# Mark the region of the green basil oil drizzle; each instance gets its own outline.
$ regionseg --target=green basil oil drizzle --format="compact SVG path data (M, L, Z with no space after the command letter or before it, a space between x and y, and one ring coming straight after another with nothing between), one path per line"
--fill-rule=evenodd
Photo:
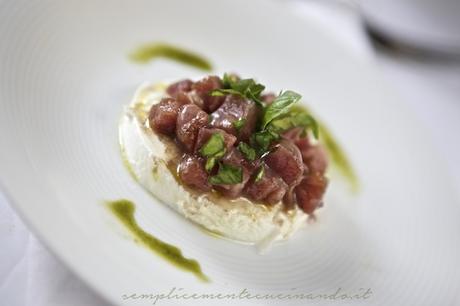
M120 143L120 151L123 164L132 178L133 178L137 183L138 179L133 168L130 163L127 156L124 146Z
M160 240L141 229L134 218L135 206L130 200L120 199L122 200L112 201L107 203L110 209L114 214L132 234L135 238L143 244L149 249L182 270L192 273L199 279L206 282L209 282L208 276L204 275L199 264L196 260L187 258L184 257L180 249L174 246Z
M187 65L206 71L212 71L212 66L209 61L204 58L198 54L178 47L163 43L152 43L140 47L130 54L130 58L134 61L138 63L146 63L152 60L159 58L164 58L176 61L181 63Z
M358 178L350 162L345 153L341 147L337 142L330 132L323 124L319 123L320 127L320 134L321 132L320 140L324 145L327 151L332 162L337 168L344 177L348 179L352 189L352 191L357 192L359 189L359 183Z

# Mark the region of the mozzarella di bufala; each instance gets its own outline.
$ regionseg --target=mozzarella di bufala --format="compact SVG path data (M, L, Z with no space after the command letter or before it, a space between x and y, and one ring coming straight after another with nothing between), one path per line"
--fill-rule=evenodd
M327 152L317 140L319 132L318 124L308 111L296 104L302 97L295 92L287 90L278 94L266 93L264 86L251 79L242 79L235 75L226 74L222 77L209 76L197 81L183 80L170 84L144 84L137 91L130 105L125 108L119 127L120 144L125 163L133 177L149 192L184 216L207 229L224 237L241 242L265 244L277 240L286 239L304 224L307 218L323 205L323 196L329 183L325 175L328 164Z

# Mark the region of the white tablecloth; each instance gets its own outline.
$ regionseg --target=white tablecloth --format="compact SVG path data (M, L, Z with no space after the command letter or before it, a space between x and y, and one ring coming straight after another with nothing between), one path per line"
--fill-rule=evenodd
M287 3L296 13L308 18L329 29L347 46L359 55L375 62L381 72L395 88L426 128L427 141L438 147L442 158L449 169L455 186L460 190L460 119L460 64L446 63L422 62L399 57L389 56L373 50L362 29L357 14L348 7L339 5L326 1L293 1ZM0 305L11 306L54 306L71 305L100 306L109 305L77 278L52 255L29 231L9 206L5 198L0 193Z

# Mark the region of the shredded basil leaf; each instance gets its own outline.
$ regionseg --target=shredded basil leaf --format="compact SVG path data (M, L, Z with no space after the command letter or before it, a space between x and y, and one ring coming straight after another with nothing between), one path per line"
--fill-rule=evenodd
M265 86L259 83L256 83L254 79L239 79L233 76L224 73L223 81L224 89L220 89L214 90L209 94L212 96L222 96L228 94L238 95L248 99L252 100L259 105L263 106L263 103L260 98L261 94L265 88Z
M205 169L208 173L213 169L216 163L218 158L220 158L224 155L226 151L224 139L223 135L220 133L216 133L211 135L207 142L201 147L199 151L202 156L207 158L205 165Z
M217 89L210 92L211 97L212 96L223 96L227 94L232 94L241 96L245 97L238 91L233 89Z
M262 92L265 88L262 84L256 83L254 79L243 79L232 83L231 88L239 92L243 95L249 98L252 96L258 98Z
M251 137L250 142L251 140L251 145L257 149L258 150L258 154L261 155L267 151L272 141L277 140L279 139L279 135L275 132L270 130L262 130L264 131L254 133Z
M268 124L273 120L289 112L291 106L302 98L300 94L288 90L279 94L271 104L264 109L262 121L262 129L265 129Z
M256 151L249 145L244 142L240 142L238 145L238 148L239 150L244 156L248 161L254 161L256 158Z
M241 118L237 120L232 123L233 127L234 126L238 133L239 133L242 128L243 128L246 123L246 119L245 118Z
M224 88L231 88L231 84L232 84L238 81L239 79L236 75L232 74L224 73L224 75L222 79L222 81Z
M254 180L256 183L260 181L263 177L265 172L265 168L264 165L261 165L257 171L256 173L255 180Z
M211 157L207 159L205 165L205 170L208 172L210 172L214 167L216 163L216 159L215 157Z
M211 184L218 185L222 185L238 184L242 182L243 180L243 170L241 167L237 166L228 165L228 164L219 163L219 167L218 172L215 176L210 176L208 180Z
M213 157L217 155L223 155L225 152L225 144L223 135L220 133L216 133L211 135L211 136L205 144L201 147L199 151L202 156L207 157Z
M292 111L278 118L271 121L267 127L267 129L280 133L288 130L295 127L302 127L306 129L304 130L310 129L317 140L319 136L319 130L318 125L315 119L311 115L306 112L302 110L303 111Z

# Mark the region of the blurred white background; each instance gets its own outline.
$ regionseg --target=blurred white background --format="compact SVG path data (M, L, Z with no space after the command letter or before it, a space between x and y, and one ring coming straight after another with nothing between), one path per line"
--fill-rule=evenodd
M291 1L286 3L287 8L305 18L309 19L326 28L343 42L344 48L348 48L365 60L373 63L388 82L407 104L401 107L409 108L420 121L425 130L427 144L433 144L437 147L445 167L449 170L455 189L460 191L460 116L460 60L443 60L438 58L412 57L396 52L389 52L374 46L370 41L362 25L362 20L354 8L347 2L321 1ZM29 231L9 206L5 196L0 193L0 239L2 246L0 250L0 304L11 306L33 305L37 306L72 305L99 306L108 305L81 282L65 267L59 263Z

